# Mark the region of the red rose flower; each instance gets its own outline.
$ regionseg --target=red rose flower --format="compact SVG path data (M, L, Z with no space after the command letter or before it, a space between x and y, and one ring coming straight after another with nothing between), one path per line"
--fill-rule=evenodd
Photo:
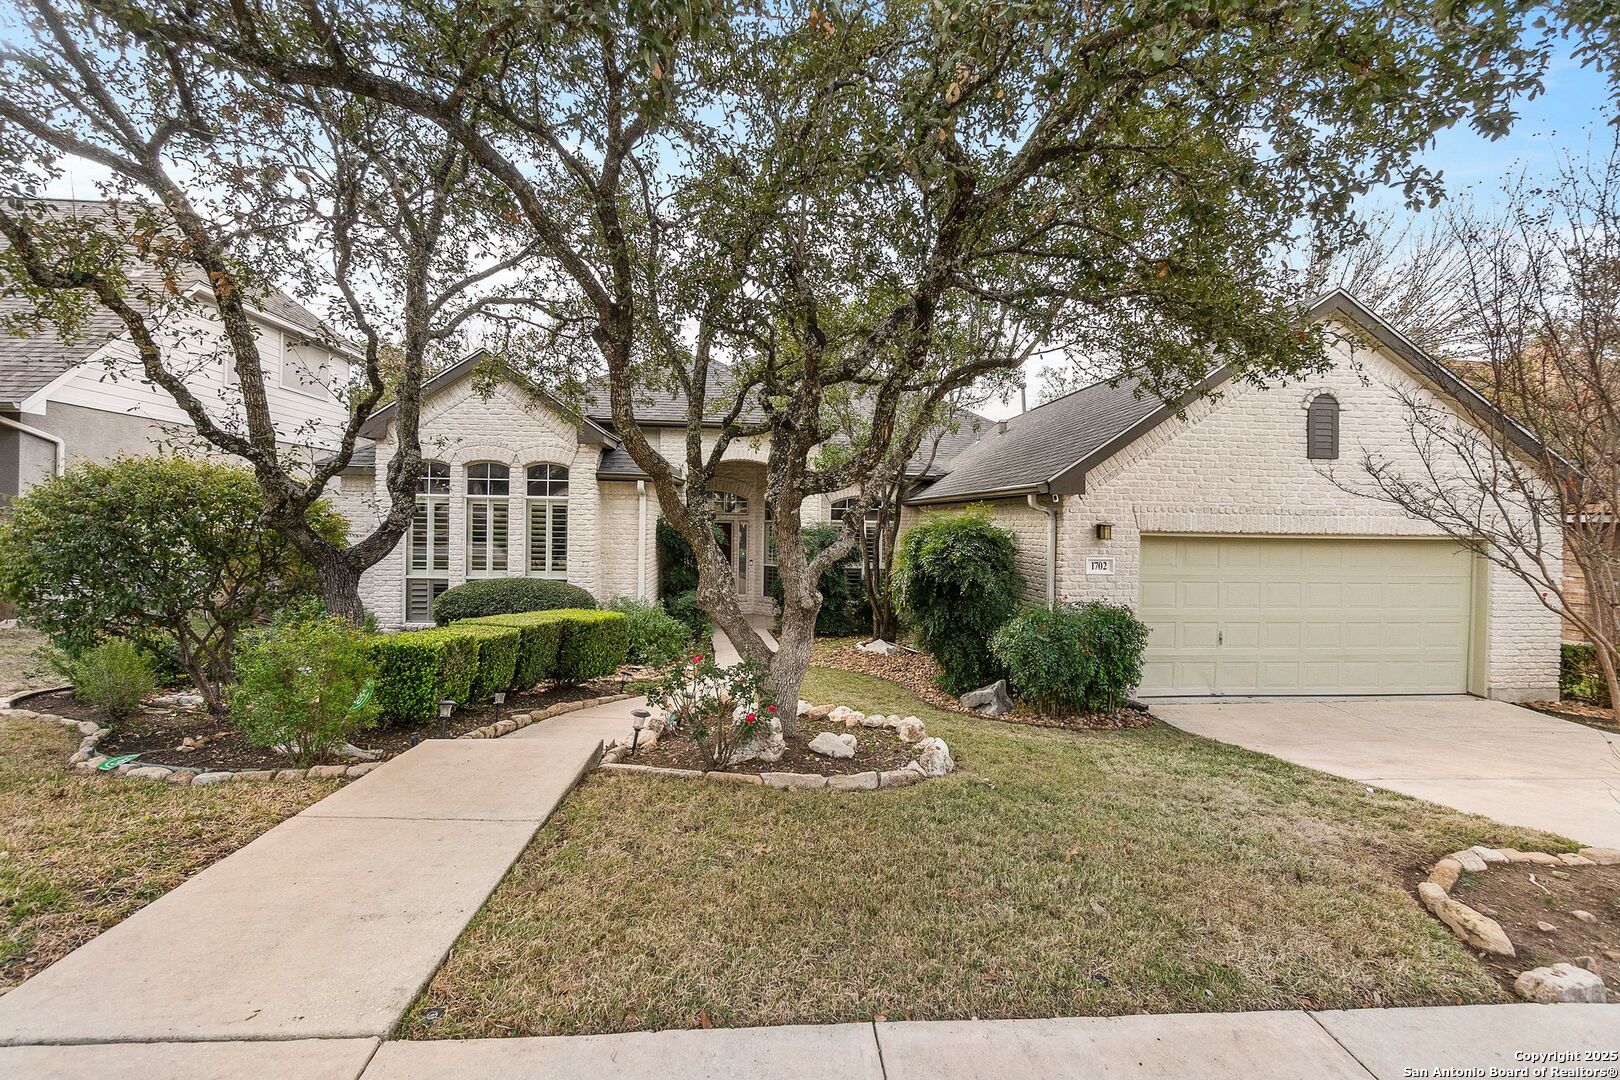
M702 663L701 662L703 658L701 654L693 655L691 662L694 664Z
M766 706L767 711L774 714L777 710L777 706L773 704Z
M757 718L755 713L748 713L745 718L745 722L748 724L754 724Z

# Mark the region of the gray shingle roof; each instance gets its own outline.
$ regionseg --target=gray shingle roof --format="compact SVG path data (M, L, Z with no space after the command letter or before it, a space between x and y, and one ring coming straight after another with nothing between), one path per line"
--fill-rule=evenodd
M47 325L36 332L29 329L20 334L0 333L0 407L17 408L22 402L124 332L122 321L95 303L88 316L71 340L65 341L54 327ZM321 319L279 289L249 299L255 308L317 336L331 336ZM56 213L77 218L104 215L110 211L107 203L90 200L40 200L36 202ZM0 288L0 324L32 315L33 303L8 288ZM145 267L136 267L131 275L133 283L158 291L163 285L156 273ZM198 270L188 273L188 286L205 287L206 279Z
M1010 495L1036 491L1075 464L1162 407L1161 399L1147 391L1139 392L1140 380L1130 377L1117 383L1099 382L1007 420L1004 434L993 426L951 462L945 476L912 498L913 502L959 501L1000 493Z

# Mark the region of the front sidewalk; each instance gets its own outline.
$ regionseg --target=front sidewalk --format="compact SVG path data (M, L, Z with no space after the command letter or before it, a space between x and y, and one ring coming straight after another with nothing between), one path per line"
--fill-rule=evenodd
M401 755L266 833L0 998L0 1045L375 1039L388 1034L543 822L598 756L603 741L630 727L629 701L563 715L522 730L522 739L429 741Z
M474 1077L526 1080L597 1078L644 1080L1003 1080L1197 1077L1201 1080L1361 1080L1450 1073L1487 1076L1491 1070L1527 1069L1523 1076L1551 1076L1547 1066L1594 1070L1566 1075L1613 1076L1620 1045L1620 1005L1502 1005L1350 1011L1150 1015L1039 1020L930 1022L672 1031L574 1037L415 1042L360 1040L17 1047L0 1050L0 1078L47 1080L153 1080L160 1077L274 1080L447 1080Z

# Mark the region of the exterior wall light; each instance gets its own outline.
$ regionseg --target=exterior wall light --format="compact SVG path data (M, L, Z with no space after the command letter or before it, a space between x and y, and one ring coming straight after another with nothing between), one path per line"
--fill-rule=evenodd
M1096 539L1105 541L1113 539L1113 531L1114 527L1112 523L1105 522L1096 524L1095 530Z

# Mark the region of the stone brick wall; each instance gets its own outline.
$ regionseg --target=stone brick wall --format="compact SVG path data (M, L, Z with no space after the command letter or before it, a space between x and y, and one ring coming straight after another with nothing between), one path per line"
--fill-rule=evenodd
M1060 523L1058 592L1060 601L1106 600L1137 605L1142 534L1159 533L1395 537L1436 535L1436 530L1385 505L1347 492L1333 481L1364 486L1363 458L1367 451L1409 466L1417 462L1399 392L1422 389L1417 380L1393 360L1368 348L1339 346L1332 370L1294 384L1263 389L1240 384L1190 406L1184 418L1167 421L1087 476L1085 494L1064 498ZM1536 594L1508 573L1493 567L1488 574L1487 688L1494 696L1515 697L1556 687L1560 620L1543 606ZM1305 448L1305 409L1310 400L1326 390L1340 402L1340 458L1336 461L1308 460ZM997 521L1018 532L1030 575L1038 569L1040 550L1029 506L1009 501L996 502ZM1114 558L1113 575L1086 575L1085 559L1092 554ZM1112 540L1096 540L1095 525L1113 524Z

